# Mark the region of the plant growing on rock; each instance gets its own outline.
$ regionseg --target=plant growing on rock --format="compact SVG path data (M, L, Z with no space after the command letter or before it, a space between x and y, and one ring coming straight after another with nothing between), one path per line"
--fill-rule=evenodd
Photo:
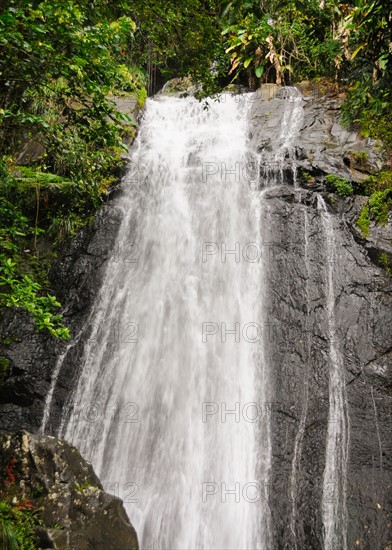
M345 197L349 196L353 194L353 188L351 184L345 178L341 178L337 176L332 174L328 174L325 179L326 183L331 186L334 191L339 195Z
M20 497L20 489L16 482L16 476L14 472L17 458L13 457L5 466L5 475L3 481L3 486L0 486L0 547L4 550L35 550L37 541L35 530L38 525L42 525L42 521L39 517L39 511L26 496Z
M387 225L389 218L389 214L392 209L392 172L383 170L370 176L365 181L360 184L360 192L369 196L367 204L363 207L357 220L357 225L360 229L364 237L369 236L371 220L380 225Z
M369 209L368 205L365 205L361 210L361 211L356 223L360 230L362 234L365 238L369 236L370 232L370 224Z

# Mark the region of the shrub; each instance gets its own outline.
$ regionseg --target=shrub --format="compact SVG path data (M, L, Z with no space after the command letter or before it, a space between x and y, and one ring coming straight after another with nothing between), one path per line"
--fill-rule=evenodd
M353 194L353 188L351 184L345 179L332 174L328 174L325 179L327 184L331 186L336 193L341 196L345 197L349 196Z
M5 550L34 550L38 547L35 532L35 527L43 522L37 518L37 510L31 507L28 502L19 504L18 506L11 505L5 502L0 502L0 547Z
M362 234L365 238L369 236L370 224L369 209L368 205L365 205L362 209L356 223L359 228L360 229Z
M370 196L369 201L369 208L373 218L376 222L382 225L386 225L388 221L389 215L389 211L392 205L392 190L388 189L382 191L376 191Z
M379 257L379 261L381 266L385 269L389 277L392 277L392 264L387 254L385 253L381 253Z

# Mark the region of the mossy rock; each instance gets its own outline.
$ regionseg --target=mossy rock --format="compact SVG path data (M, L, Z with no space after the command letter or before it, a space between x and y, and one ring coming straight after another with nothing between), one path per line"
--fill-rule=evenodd
M3 356L0 356L0 387L2 387L8 378L10 373L10 364L11 364L10 360Z
M0 470L7 473L9 482L2 496L9 509L19 510L18 506L28 503L37 513L39 528L36 532L40 540L39 548L55 548L62 550L73 548L80 550L138 550L138 543L136 533L129 521L121 500L117 497L104 492L102 486L91 465L83 459L77 450L66 442L51 436L32 434L24 432L3 432L0 436Z
M191 95L195 93L196 89L190 77L184 77L180 78L175 78L168 81L164 86L161 93L165 95Z

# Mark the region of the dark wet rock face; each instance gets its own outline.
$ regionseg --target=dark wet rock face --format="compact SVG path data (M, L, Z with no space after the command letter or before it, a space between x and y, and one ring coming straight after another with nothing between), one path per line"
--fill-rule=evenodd
M136 534L127 517L121 500L104 492L102 486L91 465L84 460L76 449L67 443L51 436L33 435L26 432L0 433L0 467L2 488L7 477L7 466L12 465L12 472L18 489L17 498L20 503L26 499L36 508L44 525L37 527L39 542L38 548L65 550L73 549L84 550L138 550L138 544ZM8 479L8 491L13 491Z
M48 390L48 382L57 358L58 346L54 338L47 335L38 334L29 315L18 308L4 309L1 313L0 323L1 341L1 355L7 366L2 377L0 391L0 427L7 430L18 429L25 426L33 431L37 431L41 422L43 404Z
M269 325L274 329L268 343L268 354L273 385L274 412L272 416L272 472L270 499L274 537L272 549L314 549L323 547L322 501L329 405L329 339L327 317L327 270L332 261L335 298L335 317L339 349L343 359L349 418L349 450L347 473L347 548L386 549L392 540L392 442L391 438L392 338L392 280L381 266L380 254L391 254L391 222L384 227L371 223L369 237L365 238L355 223L367 198L357 196L344 199L326 192L324 176L331 173L352 181L361 181L372 171L383 168L383 158L372 142L344 129L340 124L340 100L316 96L304 98L301 124L283 175L277 182L290 184L265 191L263 214L264 238L269 247L267 316ZM285 101L278 92L269 100L252 105L250 139L256 152L269 161L268 151L274 151L279 143L281 114ZM335 244L333 257L328 250L317 198L318 193L323 194L332 217ZM331 500L336 497L331 486ZM304 172L312 177L301 177Z
M303 115L299 131L292 145L295 151L294 158L296 166L312 175L335 174L350 180L361 181L372 172L382 169L384 163L381 153L373 140L361 138L356 132L346 130L340 123L341 115L341 101L335 97L321 96L315 92L302 96ZM250 115L251 119L251 141L254 145L255 150L259 153L274 151L279 140L283 113L286 107L287 98L281 89L268 86L262 88L256 97L262 100L253 101Z
M3 310L0 320L0 356L5 358L8 363L0 393L0 428L8 430L25 428L33 432L38 430L41 423L45 399L49 390L52 374L58 358L65 349L67 344L56 339L45 333L37 333L29 316L16 308L12 310ZM102 207L95 219L93 226L82 230L70 245L63 250L61 258L51 271L50 278L54 292L63 305L64 323L70 327L73 341L76 341L81 331L88 331L88 316L99 289L109 255L114 249L122 214L116 199ZM65 360L59 379L53 406L54 414L58 416L63 402L72 390L81 363L80 350L77 345Z
M276 548L300 548L313 549L322 547L321 499L322 493L328 411L328 335L326 323L326 272L328 259L320 215L313 192L281 188L268 193L263 221L268 229L268 241L274 244L268 275L269 293L269 322L277 327L270 348L271 371L273 375L275 400L280 404L273 417L273 478L271 482L271 502ZM336 255L334 262L336 320L340 346L344 361L350 428L348 471L348 548L355 548L358 540L363 549L384 548L392 539L390 510L392 505L391 385L392 282L383 271L372 264L365 250L356 241L342 211L334 213ZM302 421L305 427L301 444L297 450L295 487L292 476L296 442ZM293 497L297 509L292 533Z

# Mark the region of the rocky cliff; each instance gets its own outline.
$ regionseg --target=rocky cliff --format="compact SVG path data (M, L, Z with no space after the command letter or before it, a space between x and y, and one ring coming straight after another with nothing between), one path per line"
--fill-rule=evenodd
M266 190L264 196L263 225L266 229L265 238L270 247L268 271L268 321L274 329L269 342L269 363L273 379L275 404L272 417L273 456L270 501L274 530L273 548L310 550L324 547L321 514L329 401L329 378L327 304L327 270L332 265L335 290L335 316L338 345L343 359L349 422L349 444L347 502L348 521L347 548L388 549L392 539L392 444L390 435L392 375L392 279L379 264L380 253L391 253L392 219L384 228L372 222L368 238L364 237L355 222L366 198L357 196L344 198L328 193L325 176L332 173L356 183L383 166L382 156L374 143L346 130L339 124L340 102L338 97L319 96L314 93L303 98L303 119L293 149L290 185ZM255 150L262 152L275 147L280 126L282 103L279 93L274 99L254 105L252 111L252 138ZM334 229L334 252L329 251L317 194L322 194L327 202ZM337 480L330 488L330 500L336 499ZM293 185L293 172L297 174L296 189Z
M362 180L371 172L383 168L383 157L373 142L343 128L340 123L340 97L320 95L305 85L301 126L285 170L285 185L266 190L263 223L270 248L268 271L268 322L276 328L269 343L269 359L273 376L275 404L272 419L273 457L270 504L274 528L273 549L312 549L322 547L321 499L328 411L328 327L326 321L326 281L328 266L333 262L336 322L340 349L344 362L350 433L348 469L348 548L386 549L392 540L391 458L392 326L392 280L380 262L381 253L392 254L392 219L384 228L371 221L369 235L364 237L355 223L366 198L358 196L342 198L331 192L325 179L326 174L333 174L353 182ZM58 425L63 405L75 384L83 353L83 339L89 335L89 315L118 232L122 212L120 190L97 214L93 228L83 230L63 254L51 274L54 289L64 305L64 316L73 333L72 346L63 363L55 390L52 410L47 429L53 433ZM41 423L45 400L57 360L66 346L42 334L36 334L28 317L20 312L8 310L2 317L0 327L2 365L0 403L0 427L7 430L24 429L36 432ZM266 94L265 90L251 108L250 140L255 156L267 157L276 145L281 121L284 98L278 89ZM335 250L333 259L328 253L317 194L323 195L333 221Z

